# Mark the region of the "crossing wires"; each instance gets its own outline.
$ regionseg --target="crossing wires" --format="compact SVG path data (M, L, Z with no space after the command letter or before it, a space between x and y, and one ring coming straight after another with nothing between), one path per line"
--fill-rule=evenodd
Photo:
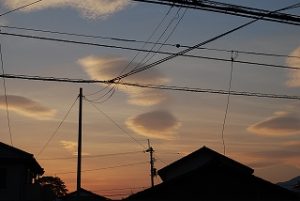
M9 105L8 101L7 90L6 81L4 77L2 77L3 82L4 94L6 113L7 122L8 130L10 139L10 143L13 147L13 138L11 128L10 118ZM2 75L4 75L5 74L4 65L2 49L2 45L0 42L0 53L1 65Z
M230 34L241 29L250 25L264 18L264 16L261 17L257 19L255 19L243 24L236 27L230 30L211 38L205 41L199 43L191 47L172 55L168 56L164 58L154 62L148 65L146 65L142 67L130 72L117 77L111 80L113 82L115 82L132 75L136 74L154 67L160 64L170 60L179 56L187 53L202 46L212 42ZM298 3L291 5L281 9L274 11L269 12L272 13L276 12L293 8L300 5L299 3Z

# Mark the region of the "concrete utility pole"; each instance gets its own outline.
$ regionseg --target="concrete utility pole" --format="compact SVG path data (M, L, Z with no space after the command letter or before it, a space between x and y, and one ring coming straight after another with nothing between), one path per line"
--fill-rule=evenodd
M150 153L150 167L151 183L151 187L154 187L154 177L156 174L156 168L155 170L154 165L155 159L153 158L153 154L154 150L151 146L150 144L150 140L148 138L148 149L145 151Z
M78 133L78 153L77 170L77 194L79 197L79 193L81 188L81 162L82 144L82 96L83 98L82 92L82 88L80 88L79 99L79 116Z

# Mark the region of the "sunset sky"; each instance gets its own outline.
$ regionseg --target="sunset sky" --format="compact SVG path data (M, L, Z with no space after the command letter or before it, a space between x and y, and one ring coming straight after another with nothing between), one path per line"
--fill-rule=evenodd
M9 112L9 121L13 145L28 152L33 153L45 170L45 175L59 176L66 182L69 191L74 191L76 184L76 159L78 127L78 99L75 103L81 86L85 97L83 103L83 144L82 187L93 192L110 197L121 197L132 192L139 191L150 185L149 154L144 152L147 148L147 138L155 149L156 165L158 169L202 147L207 146L223 154L222 130L228 95L151 89L118 85L62 83L11 79L5 79ZM175 45L192 46L216 36L251 20L246 18L204 11L141 3L125 0L45 0L23 9L0 17L1 32L62 39L113 46L171 52L176 52L186 49ZM276 65L297 67L299 70L286 69L187 57L177 57L143 72L127 77L121 81L142 84L167 85L207 89L228 90L229 85L231 65L233 65L232 82L231 90L235 91L300 96L300 26L264 21L259 21L206 45L204 49L193 50L187 54L193 55L253 62ZM226 155L255 169L255 175L273 182L285 181L300 174L300 100L262 98L231 95L224 132ZM0 35L5 74L20 74L38 76L81 79L106 80L112 79L135 68L154 62L169 55L156 54L96 46L49 41L10 36ZM275 10L300 2L296 0L218 0L222 2L271 10ZM11 145L7 116L3 79L1 79L0 92L0 141ZM35 1L29 0L0 0L0 14ZM94 36L99 37L89 37L32 31L17 28L36 29ZM275 54L279 56L246 54L241 51ZM284 11L291 14L300 15L300 8ZM162 46L142 43L147 41L171 44ZM159 183L161 179L157 178L154 182Z

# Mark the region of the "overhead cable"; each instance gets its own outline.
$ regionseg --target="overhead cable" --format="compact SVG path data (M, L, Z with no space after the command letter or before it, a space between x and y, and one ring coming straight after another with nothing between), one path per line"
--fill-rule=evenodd
M93 158L110 157L124 155L136 154L140 153L144 153L144 151L132 151L130 152L113 153L106 154L90 155L84 155L81 157L85 159L89 158ZM73 159L77 159L77 156L73 156L71 157L65 157L49 158L43 158L39 159L40 161L42 160L46 161L57 160L64 160Z
M280 13L284 10L271 11L257 8L253 8L239 5L225 3L207 0L175 0L177 1L171 0L132 0L134 1L164 5L170 5L174 6L181 7L196 9L221 13L244 17L255 19L263 19L263 20L294 25L300 25L300 16L284 13ZM300 2L289 7L290 9L300 7Z
M185 87L166 85L141 84L137 83L121 82L117 82L113 84L135 87L144 88L148 88L160 90L181 91L187 92L202 93L221 94L225 95L228 94L228 90L209 89L199 88ZM3 74L5 75L0 75L0 77L8 78L13 79L32 80L35 81L58 82L71 83L77 83L90 84L94 83L111 84L111 82L100 80L87 80L81 79L61 78L47 77L35 76L23 75L7 74ZM279 99L296 100L300 100L300 96L286 95L274 94L254 92L240 91L231 91L231 95L240 96L255 97L264 98Z
M119 165L113 166L104 167L100 168L88 169L83 170L80 172L90 172L102 170L111 169L124 167L128 167L138 165L149 163L144 161L142 162L132 163ZM64 174L68 174L77 173L77 171L70 171L66 172L60 172L54 173L60 175Z
M174 58L187 53L197 48L214 41L225 36L230 34L245 27L250 25L258 21L259 20L264 18L263 15L261 18L255 19L236 27L236 28L230 30L216 36L205 41L199 43L195 45L190 48L188 48L175 54L171 55L147 65L144 66L128 73L124 74L113 79L110 81L116 81L120 80L124 78L132 75L147 70L156 66L160 64L170 60ZM271 13L283 10L286 10L291 8L299 4L298 2L298 4L294 4L278 10L270 12Z
M1 14L0 13L0 17L11 13L16 11L21 10L25 8L29 7L42 1L44 0L38 0L36 1L35 1L31 3L21 6L11 10L5 12Z
M4 94L5 104L6 114L8 130L10 139L10 143L13 147L13 138L11 126L9 107L7 92L7 90L6 81L4 77L2 77L3 82ZM0 53L1 65L2 75L4 75L5 74L4 65L2 49L2 45L0 42Z
M177 53L161 51L148 50L144 49L126 47L122 46L110 45L95 43L71 40L55 38L45 37L36 36L32 35L17 34L4 32L0 32L0 35L4 35L11 36L26 38L36 39L50 41L61 42L82 45L95 46L108 48L112 48L126 50L144 52L148 52L160 54L171 55L165 58L167 58L171 59L179 56L180 57L185 57L201 59L214 60L216 61L231 62L231 60L222 58L194 55L182 53ZM236 60L233 62L237 63L249 65L253 65L265 67L278 68L296 70L300 70L300 67L293 66L279 65L262 63L247 61L240 60ZM164 61L160 61L162 62L158 61L153 63L134 70L128 73L117 77L123 77L128 74L134 74L138 72L143 71L142 69L144 68L148 69L153 67L161 63L166 62ZM188 49L191 49L196 46L194 46L190 47L190 45ZM112 80L116 80L118 78L116 78Z
M77 97L70 107L66 114L65 115L62 119L59 124L51 135L47 141L40 150L37 155L38 156L42 154L53 138L55 137L59 130L62 125L68 116L78 99L79 97L78 95Z
M0 25L1 28L4 28L22 30L31 31L45 33L57 34L61 35L74 36L90 38L97 39L102 39L116 41L122 42L137 43L160 45L179 48L190 48L191 46L186 45L178 43L174 44L169 43L155 42L132 39L113 37L101 36L95 35L91 35L74 33L64 32L54 31L42 29L38 29L21 27L2 25ZM203 47L199 47L196 49L203 50L216 51L221 52L225 52L229 53L233 51L233 52L237 52L239 54L244 54L261 56L276 57L277 57L300 58L300 56L271 53L252 51L247 51L235 49L230 50L230 49L213 48ZM158 53L163 54L163 53L158 52ZM141 49L144 48L143 46Z

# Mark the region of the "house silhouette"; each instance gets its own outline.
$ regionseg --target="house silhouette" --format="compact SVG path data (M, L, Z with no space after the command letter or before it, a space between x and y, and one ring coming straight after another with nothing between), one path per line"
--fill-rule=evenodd
M299 199L296 194L292 192L253 175L254 170L215 151L206 147L203 147L198 150L167 166L158 171L159 176L162 178L163 182L153 187L137 193L128 197L126 200L295 200Z
M0 200L7 200L11 201L18 200L28 200L35 201L41 200L41 188L39 184L35 184L35 180L44 173L43 169L35 159L33 155L29 153L19 149L0 142Z

